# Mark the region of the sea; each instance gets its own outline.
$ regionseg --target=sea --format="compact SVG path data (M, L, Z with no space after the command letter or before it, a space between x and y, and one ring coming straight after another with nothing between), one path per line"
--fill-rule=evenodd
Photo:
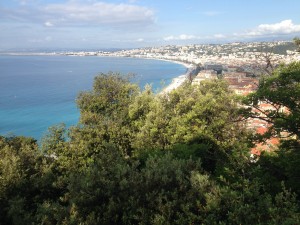
M158 92L171 83L172 79L186 72L186 68L182 65L166 61L134 58L89 56L85 57L75 56L53 55L54 56L45 55L39 56L35 55L0 55L0 136L30 136L40 141L42 137L46 134L49 127L62 123L69 127L77 124L79 119L80 114L76 104L76 97L80 92L91 90L94 78L100 73L114 72L118 72L124 75L129 74L135 75L132 81L137 83L142 88L147 84L151 84L154 92Z

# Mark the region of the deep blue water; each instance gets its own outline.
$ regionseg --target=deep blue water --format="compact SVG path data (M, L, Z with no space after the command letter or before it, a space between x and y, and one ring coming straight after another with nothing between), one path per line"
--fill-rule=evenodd
M131 58L95 57L46 56L12 56L4 55L0 57L0 135L18 135L31 136L39 140L43 136L49 127L59 123L64 123L68 126L77 124L79 117L79 113L75 101L77 94L81 91L92 89L93 78L101 72L106 73L109 71L118 72L123 74L134 73L137 81L142 88L147 83L153 84L153 90L158 90L162 88L162 80L165 85L170 83L173 78L184 73L186 69L181 65L163 61Z

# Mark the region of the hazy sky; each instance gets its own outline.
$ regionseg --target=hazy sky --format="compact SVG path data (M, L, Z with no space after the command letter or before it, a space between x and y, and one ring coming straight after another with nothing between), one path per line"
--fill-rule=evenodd
M289 40L296 36L300 36L300 0L0 0L0 50L14 48L96 48L125 48L174 44L186 44L219 43L237 41L268 40Z

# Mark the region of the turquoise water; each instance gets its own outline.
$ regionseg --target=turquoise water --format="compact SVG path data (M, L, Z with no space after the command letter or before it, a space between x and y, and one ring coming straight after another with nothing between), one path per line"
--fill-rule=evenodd
M173 78L185 73L186 68L181 65L163 61L131 58L95 57L46 56L6 56L0 56L0 135L18 135L31 136L39 140L49 127L62 122L69 126L74 125L78 122L79 114L75 101L77 94L82 91L91 89L94 77L101 72L105 73L109 71L118 72L123 74L132 73L136 75L135 81L142 87L148 83L152 84L154 90L158 90L162 88L162 82L166 85L170 83Z

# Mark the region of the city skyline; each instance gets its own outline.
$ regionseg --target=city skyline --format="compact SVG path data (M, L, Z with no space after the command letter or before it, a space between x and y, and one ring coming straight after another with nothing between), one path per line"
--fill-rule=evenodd
M10 1L0 2L0 50L13 49L46 48L132 48L173 44L183 45L188 44L224 43L232 42L282 40L290 40L296 36L300 36L300 18L298 14L300 2L295 0L288 0L283 3L279 0L251 1L242 2L235 0L228 2L220 0L209 1L199 0L176 1L140 0L129 0L125 1L119 0L102 1L90 0L54 0L50 1L40 0L12 0Z

